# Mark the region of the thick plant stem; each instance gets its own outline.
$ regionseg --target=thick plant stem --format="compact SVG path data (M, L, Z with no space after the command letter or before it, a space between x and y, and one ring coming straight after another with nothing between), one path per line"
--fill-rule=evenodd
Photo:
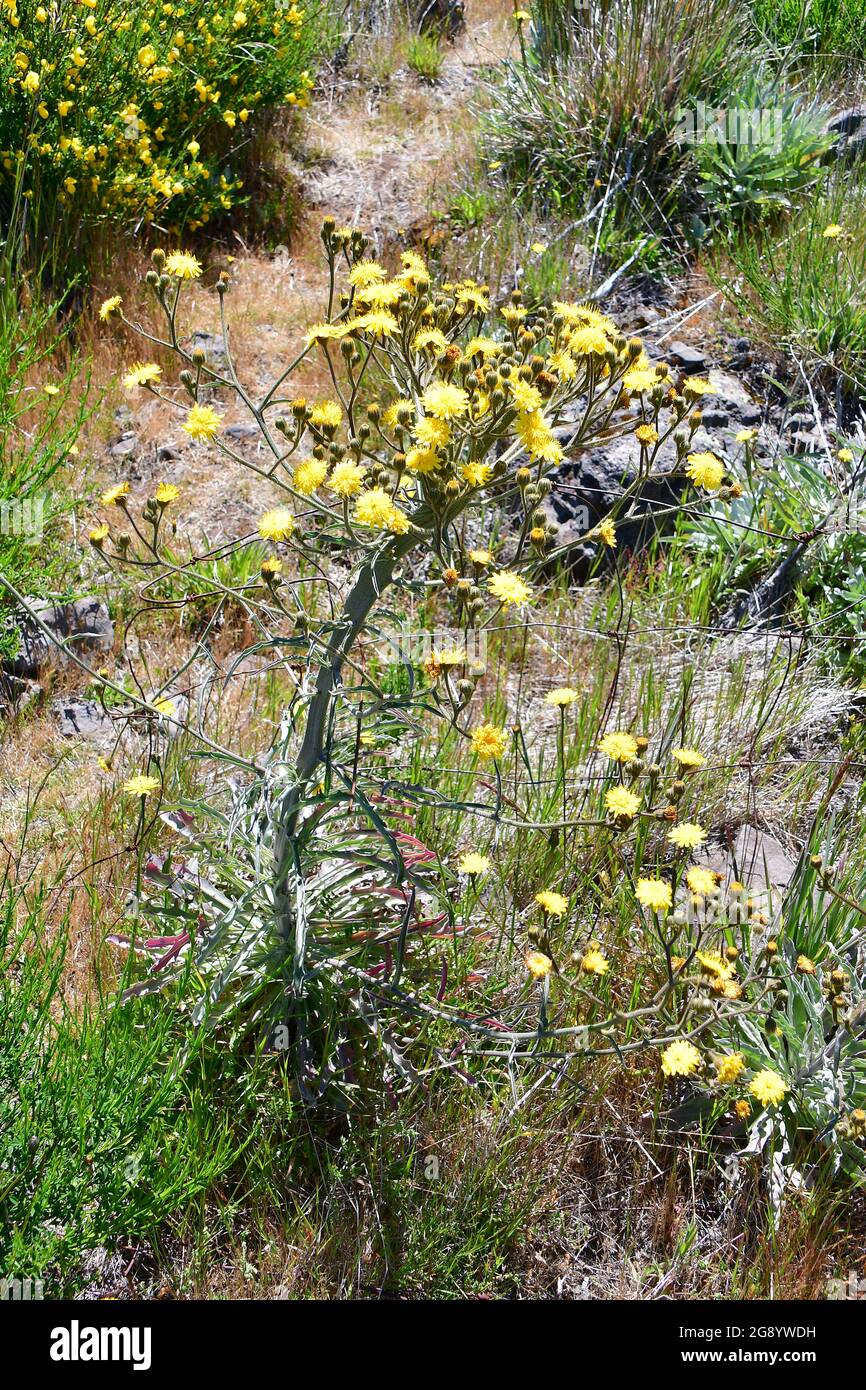
M296 919L286 890L293 864L297 824L306 788L316 772L321 758L332 696L340 681L343 664L376 603L392 581L395 566L417 542L417 535L410 534L392 542L383 552L363 565L345 603L340 622L333 632L318 673L315 690L309 706L303 742L296 763L296 781L286 794L278 813L279 824L275 840L275 905L277 934L287 943L295 933L294 953L296 973L302 966L305 942L297 937L302 928Z

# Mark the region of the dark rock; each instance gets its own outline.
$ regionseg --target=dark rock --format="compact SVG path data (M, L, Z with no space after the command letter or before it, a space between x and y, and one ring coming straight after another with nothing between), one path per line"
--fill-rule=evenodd
M751 347L750 340L746 338L739 338L734 341L733 347L733 351L737 353L744 354L749 352Z
M465 9L464 0L415 0L416 21L420 31L432 31L452 39L465 28Z
M230 439L237 441L257 436L259 432L258 426L254 423L250 422L243 422L230 425L224 430L224 435Z
M216 335L203 331L196 331L192 336L190 347L190 351L202 350L205 355L206 366L217 372L221 372L228 366L225 344L221 335Z
M99 704L93 700L71 699L56 702L53 707L58 719L61 734L68 737L76 736L95 740L112 732L112 721Z
M848 108L837 114L826 126L827 132L835 136L837 141L829 152L829 158L852 161L866 156L866 104L860 104Z
M32 679L54 653L62 661L66 659L56 646L56 642L68 642L78 652L110 650L114 639L114 630L107 608L96 597L85 597L65 604L38 598L26 600L28 606L51 632L55 640L51 641L41 628L31 620L27 613L20 616L21 647L18 655L9 661L6 669L14 676Z
M707 365L707 357L700 349L676 339L667 348L665 354L668 360L688 373L701 373Z
M726 427L729 423L729 415L728 411L722 408L714 407L702 410L701 414L703 426L708 429L721 428Z
M175 446L169 445L160 445L157 450L157 461L165 463L176 462L180 460L181 456L180 452Z
M755 404L740 405L738 409L738 413L741 424L745 426L755 426L760 424L763 418L763 413L761 408Z
M127 432L121 436L121 438L112 445L109 450L110 455L115 458L124 458L133 455L137 449L137 440L136 435L132 432Z
M649 305L641 304L637 304L628 316L632 325L636 328L645 328L657 322L661 316L658 310Z

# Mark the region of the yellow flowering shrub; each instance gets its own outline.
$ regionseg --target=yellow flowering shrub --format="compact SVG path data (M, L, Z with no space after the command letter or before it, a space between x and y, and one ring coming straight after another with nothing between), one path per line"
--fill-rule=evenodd
M84 255L83 229L95 220L113 219L130 225L158 221L162 227L195 229L219 217L245 198L244 178L256 115L282 105L306 105L322 31L318 0L235 0L224 6L212 0L146 0L133 6L112 0L44 1L3 0L0 12L0 197L6 205L27 201L38 234L53 238L54 256ZM72 236L64 241L57 225L58 212Z
M591 534L601 553L614 548L617 519L637 497L664 441L674 438L674 479L686 505L701 505L709 489L724 503L735 484L689 471L689 451L707 382L675 380L595 306L560 301L530 312L517 291L497 307L483 284L439 281L417 251L405 250L393 266L372 259L363 234L326 219L321 232L328 277L323 311L278 379L255 392L241 384L232 356L229 276L216 283L226 348L224 368L186 350L185 288L203 269L189 252L156 250L147 278L165 327L148 341L178 363L178 374L142 360L125 368L127 386L159 397L195 443L266 479L274 491L254 530L233 543L255 557L235 595L255 618L257 651L271 645L295 689L272 745L250 758L218 746L200 729L209 751L246 772L231 822L246 829L227 848L221 829L200 832L201 864L211 855L220 892L202 899L199 880L187 885L205 924L198 978L206 983L197 1018L229 996L231 1013L254 1000L257 1016L279 1021L291 996L295 1021L327 985L345 996L368 971L383 972L437 1017L439 980L405 950L409 921L382 917L382 895L407 912L418 900L429 923L454 921L456 884L480 893L495 863L467 844L448 867L389 822L387 785L376 772L377 749L393 718L440 717L456 739L467 776L495 796L472 798L472 817L503 822L501 764L519 755L516 731L483 707L474 652L483 629L530 619L542 570L565 552L547 504L563 460L604 440L640 430L638 475ZM613 727L596 731L592 755L602 771L597 806L580 820L611 853L630 845L617 902L640 936L651 1002L629 1008L613 950L600 938L573 940L585 905L557 882L534 885L522 965L541 997L541 1022L567 979L594 1007L557 1025L556 1039L582 1037L582 1050L611 1051L603 1031L622 1024L622 1049L664 1049L663 1075L688 1077L703 1068L710 1033L741 1009L744 986L712 931L706 940L676 919L685 894L715 896L717 876L687 862L708 832L685 812L688 782L700 783L705 754L688 746L664 751L674 803L667 800L644 735ZM89 541L103 563L148 575L141 594L159 604L162 577L194 599L203 574L190 537L178 549L182 499L168 479L136 516L124 479L108 490ZM422 668L428 684L391 701L363 659L384 611L400 592L439 605L459 635L433 647ZM248 461L234 449L224 421L233 395L254 419L268 463ZM169 932L187 887L155 867L149 912ZM582 692L562 684L543 701L558 724L560 756ZM325 366L333 395L307 400L291 379L314 356ZM439 791L415 776L399 795L435 806ZM102 318L127 322L120 291L103 304ZM340 923L371 923L360 937L336 931ZM483 545L506 513L513 519L506 533ZM763 999L768 985L763 967L750 986ZM658 821L657 848L646 849L646 827Z

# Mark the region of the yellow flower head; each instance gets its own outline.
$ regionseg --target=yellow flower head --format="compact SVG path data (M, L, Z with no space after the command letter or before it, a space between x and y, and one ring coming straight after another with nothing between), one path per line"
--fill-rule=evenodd
M116 485L109 489L101 495L101 501L102 505L106 506L123 504L130 491L130 484L127 480Z
M605 518L598 525L596 529L597 534L602 543L611 549L616 549L617 543L615 525L609 518Z
M527 952L524 958L527 969L534 979L542 979L548 976L552 969L552 960L542 952L533 950Z
M348 459L344 459L335 465L328 480L327 486L338 496L345 498L355 496L361 490L366 474L365 468L361 465Z
M583 972L602 976L609 971L609 963L600 948L591 946L584 955L581 964L581 968Z
M314 404L310 413L310 423L325 430L335 431L340 425L342 421L342 410L339 404L332 400L322 400Z
M636 758L638 751L638 745L634 737L627 733L615 731L604 735L598 744L598 750L618 763L629 762Z
M507 737L504 728L486 722L474 729L471 735L471 749L482 760L501 757L507 746Z
M829 224L822 232L823 238L833 240L840 238L843 234L843 227L839 224Z
M295 529L295 520L293 514L288 508L282 506L271 509L264 513L260 519L258 528L259 534L263 539L279 542L288 540Z
M123 790L129 794L138 797L145 798L160 788L161 783L159 778L143 774L137 774L123 784Z
M469 395L464 389L445 382L440 381L429 386L422 396L422 404L426 413L436 419L445 421L465 416L469 406Z
M561 894L552 890L543 890L535 894L535 901L548 916L563 916L568 911L568 899Z
M705 758L698 750L690 748L681 748L672 750L672 756L678 764L682 770L694 770L701 767L705 763Z
M366 260L357 263L352 269L349 275L349 284L357 288L365 288L371 285L383 282L387 279L387 274L384 268L377 262L373 260Z
M190 254L182 252L173 252L168 255L165 262L165 272L179 279L188 280L199 278L202 272L202 267L197 258Z
M545 703L560 708L565 708L579 699L579 691L567 685L567 687L557 688L550 691L544 697Z
M713 872L698 866L689 869L686 875L686 883L691 892L697 896L706 896L714 892L719 883L717 877Z
M178 487L172 484L164 483L158 483L154 496L157 503L161 506L165 506L175 501L180 496L180 491Z
M770 1069L761 1069L752 1079L749 1085L749 1091L762 1105L773 1106L780 1104L790 1088L779 1075Z
M123 384L126 389L149 385L159 381L162 373L160 367L154 363L136 363L128 371L123 380Z
M443 449L450 441L450 425L445 421L428 416L424 416L417 420L413 428L413 434L418 443L437 449Z
M394 503L389 495L384 489L377 487L361 493L356 504L354 514L357 523L379 529L387 529L396 534L403 534L408 527L408 518Z
M518 575L509 571L501 571L490 578L488 585L490 591L497 600L505 607L516 606L531 600L532 590Z
M223 418L214 408L208 405L194 405L189 411L182 428L194 441L210 441L216 438Z
M673 827L669 832L667 838L679 848L690 849L695 848L704 843L707 837L707 833L699 824L684 822Z
M435 448L428 446L418 446L409 450L406 456L406 466L409 471L419 474L427 474L441 467L441 459Z
M99 311L99 318L104 322L106 321L120 310L123 301L121 295L116 295L108 298L102 302Z
M477 853L469 852L462 855L458 863L458 873L470 877L478 876L489 871L491 861L485 856Z
M715 394L715 389L708 380L698 377L690 376L685 379L683 386L684 395L688 398L697 398L704 395L711 394Z
M715 1061L717 1077L720 1084L726 1085L735 1083L745 1069L745 1063L742 1053L734 1053L721 1056Z
M702 1060L700 1052L691 1042L684 1040L677 1040L667 1046L661 1056L661 1067L665 1076L688 1076L700 1067Z
M293 484L297 492L304 496L310 496L325 480L328 470L327 460L311 457L297 464L293 476Z
M710 491L718 489L722 482L725 472L724 464L711 452L690 453L687 458L686 473L696 485Z
M645 907L654 912L666 911L672 907L672 894L670 885L665 880L646 878L638 878L636 889L636 895L639 902Z
M640 808L640 797L623 786L614 786L605 793L605 809L616 818L623 817L632 820Z

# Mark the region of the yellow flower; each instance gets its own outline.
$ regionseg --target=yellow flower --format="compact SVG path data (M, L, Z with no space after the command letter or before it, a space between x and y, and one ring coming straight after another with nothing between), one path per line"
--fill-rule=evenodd
M102 524L92 529L89 533L89 539L97 548L101 547L104 542L109 536L109 528L107 524Z
M498 355L504 351L504 345L489 337L481 335L472 337L466 344L463 350L466 358L476 355L484 357Z
M718 1057L715 1062L718 1082L726 1086L736 1081L745 1069L745 1062L742 1054L738 1052Z
M123 784L123 790L129 794L138 797L145 798L161 788L161 783L159 778L143 774L137 774Z
M680 848L695 848L703 843L707 837L707 833L702 827L694 823L684 822L673 827L669 832L667 838L674 844Z
M657 443L660 437L657 430L651 424L641 424L634 431L636 437L641 444L650 445Z
M597 746L599 751L617 762L628 762L636 758L638 750L638 745L634 737L628 733L618 732L610 732L602 737Z
M139 50L137 55L139 64L146 70L152 68L156 63L158 55L152 45L148 44Z
M468 551L468 559L475 565L481 567L485 567L492 563L493 557L491 551L484 549L472 549Z
M319 459L312 457L298 463L294 471L293 483L296 490L303 496L310 496L325 480L328 470L328 463L326 459Z
M351 321L347 328L366 332L372 336L379 338L387 337L397 333L399 326L393 315L384 310L374 310Z
M426 416L424 416L417 420L413 428L413 434L419 444L426 445L438 449L444 448L450 442L450 427L446 421Z
M427 349L434 349L441 352L448 348L448 340L440 329L427 329L419 332L413 340L412 346L415 351L421 352Z
M568 338L568 348L571 353L578 356L605 356L612 345L603 330L593 325L583 325L575 329Z
M519 411L526 413L533 413L539 411L542 406L542 397L538 388L518 377L511 377L508 383L511 396L514 404Z
M665 880L645 878L639 878L636 887L636 895L639 902L645 907L655 912L669 910L672 905L672 895L670 886Z
M474 729L471 735L471 749L481 760L501 757L507 745L507 738L504 728L486 722Z
M349 275L349 284L355 287L363 288L376 283L383 282L387 279L387 274L384 268L374 260L366 260L356 263Z
M722 957L719 952L706 952L696 951L695 956L703 972L717 980L723 981L731 979L736 971L733 964Z
M481 487L486 485L492 473L492 468L489 464L477 462L471 462L464 464L460 471L462 477L471 487Z
M158 504L162 506L168 505L179 497L180 491L178 487L172 484L165 483L161 483L157 485L155 493L155 499Z
M763 1105L774 1106L780 1103L790 1088L777 1073L769 1069L762 1069L753 1078L749 1085L749 1091Z
M796 969L798 973L809 975L814 975L816 970L814 962L804 954L800 954L797 958L796 963Z
M342 422L342 409L337 402L330 400L322 400L314 404L310 413L310 423L323 429L336 430Z
M223 417L209 405L195 405L190 410L182 428L194 441L210 441L216 437Z
M422 396L422 404L426 413L438 420L449 420L463 416L468 412L469 400L468 393L462 388L440 381L429 386Z
M171 697L161 697L153 700L153 708L162 716L167 717L171 717L175 715L177 711L176 703Z
M283 505L269 510L263 514L259 521L258 530L259 534L263 539L278 542L288 540L295 529L295 520L291 511Z
M640 806L640 797L623 786L616 786L609 789L605 794L605 808L612 816L632 819L637 813Z
M412 472L420 474L426 474L437 469L441 466L441 459L435 448L427 446L420 446L410 449L406 456L406 467Z
M599 538L608 548L615 549L617 546L616 532L614 524L608 517L598 524L596 530Z
M35 71L29 70L21 81L21 86L23 90L29 94L34 94L39 90L40 84L40 80L39 76Z
M839 239L843 234L843 227L839 224L829 224L824 230L822 234L823 238L828 239Z
M715 394L715 389L708 380L698 377L690 376L685 379L683 386L683 391L685 395L695 398L708 394Z
M365 468L361 465L350 460L342 460L335 465L328 480L327 486L338 496L346 498L354 496L361 490L366 474Z
M837 452L837 459L841 462L848 464L852 463L854 459L854 455L852 450L848 448L840 448Z
M742 1120L748 1119L751 1114L751 1106L749 1101L745 1099L738 1099L735 1103L734 1110L737 1117Z
M661 1058L661 1067L665 1076L687 1076L694 1072L701 1064L702 1059L699 1051L691 1042L684 1040L677 1040L668 1045L663 1052Z
M276 556L270 555L261 563L260 572L262 579L267 583L272 582L283 573L283 561Z
M104 300L99 309L99 317L101 321L106 321L113 315L119 311L123 301L121 295L115 295Z
M599 947L591 945L584 955L581 964L581 971L602 976L609 971L609 962Z
M165 269L167 273L183 280L197 279L202 274L202 267L200 263L193 255L182 252L173 252L167 256L165 263Z
M519 576L509 571L501 571L490 578L488 585L490 591L500 602L504 607L516 606L528 601L532 596L532 590Z
M672 755L675 760L683 770L693 770L699 768L704 764L705 760L704 756L697 750L690 748L681 748L672 750Z
M130 484L127 480L112 487L102 494L100 500L103 506L123 504L130 491Z
M458 863L458 873L469 877L473 877L488 872L490 865L490 860L486 856L476 853L469 852L462 855Z
M710 491L715 490L721 485L725 471L724 464L711 452L690 453L687 457L686 473L696 485Z
M575 688L568 687L557 688L550 691L544 697L545 703L560 708L566 707L579 699L579 693Z
M714 892L718 884L717 876L712 872L704 868L695 866L687 871L686 878L686 883L691 892L698 896L706 896Z
M55 396L59 394L59 387L52 383L46 383L43 388L45 393L46 394L51 397Z
M311 326L304 335L307 346L329 340L342 338L347 331L345 325L318 323Z
M535 894L535 901L548 916L563 916L568 910L568 899L561 894L552 890L543 890Z
M397 534L403 534L408 527L408 518L394 503L386 491L381 488L372 488L360 494L355 507L354 516L358 524L366 525L379 529L387 529Z
M745 428L738 431L735 435L735 441L739 443L750 443L757 435L759 430L752 428Z
M548 976L552 969L552 960L541 951L527 951L524 960L529 973L536 979L542 979Z
M126 389L130 389L159 381L161 374L161 369L156 363L136 363L128 371L123 380L123 384Z

